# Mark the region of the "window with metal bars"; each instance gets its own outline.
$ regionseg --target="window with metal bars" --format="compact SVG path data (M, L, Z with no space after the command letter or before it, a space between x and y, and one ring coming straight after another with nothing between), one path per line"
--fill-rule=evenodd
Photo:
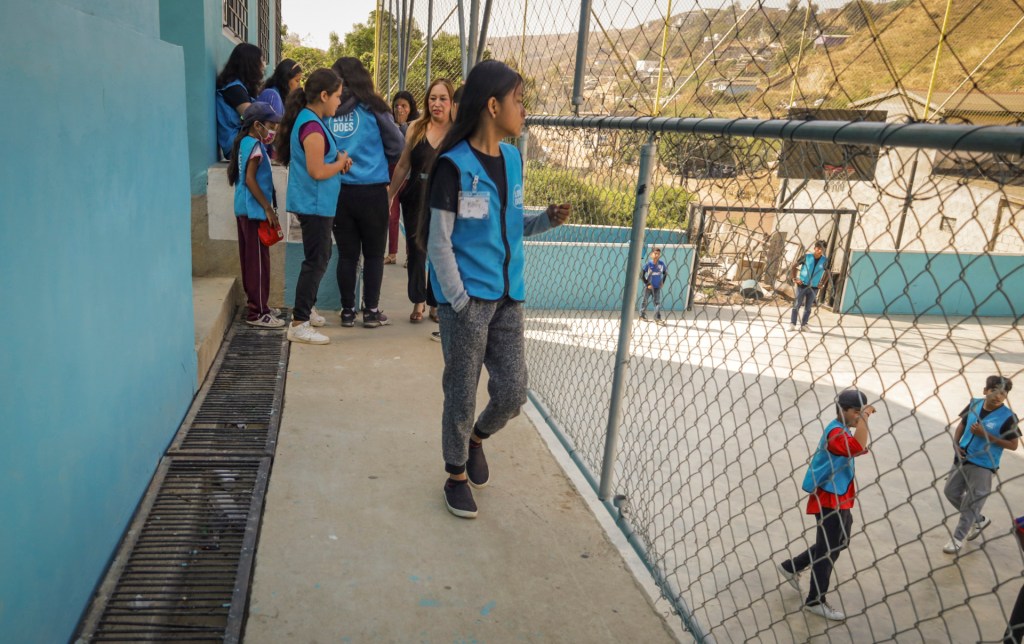
M270 51L270 21L269 0L258 0L258 38L257 42L263 53L265 59L269 59L268 55Z
M243 41L247 39L248 25L248 4L247 0L224 0L223 9L223 26L233 33L236 37Z

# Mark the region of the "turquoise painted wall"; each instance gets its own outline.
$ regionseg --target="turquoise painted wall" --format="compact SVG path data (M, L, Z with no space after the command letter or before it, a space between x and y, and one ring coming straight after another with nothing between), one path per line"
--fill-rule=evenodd
M532 309L613 311L621 309L625 281L624 274L628 258L629 244L604 243L527 241L525 245L526 259L525 279L527 290L526 307ZM693 259L693 247L686 245L660 244L669 274L668 281L662 291L662 309L666 311L682 311L686 309ZM638 304L643 285L638 276Z
M215 79L237 42L226 35L223 26L223 0L159 0L159 30L160 38L183 47L185 59L187 111L189 134L189 167L191 191L194 196L206 193L208 167L219 161L216 144ZM244 41L258 44L257 23L258 0L249 0L249 32ZM276 36L271 32L270 52L265 52L268 78L272 73L276 56ZM270 0L268 9L271 28L273 33L276 3L283 0ZM114 4L133 0L104 0ZM84 3L92 0L75 0Z
M6 57L0 72L0 85L18 90L3 103L6 162L0 164L4 249L0 256L7 329L0 340L0 437L0 571L0 642L65 642L72 633L166 447L187 410L197 385L191 286L188 157L183 50L156 38L157 25L135 22L155 19L156 0L92 3L91 14L56 0L5 3L0 33ZM96 6L115 12L131 5L126 19L111 19Z
M849 273L845 284L841 309L843 313L907 315L1002 316L1020 318L1024 312L1024 257L1007 255L878 251L852 251Z
M628 244L631 237L631 229L626 227L567 224L530 238L531 241L572 242L609 243L623 243ZM687 244L687 235L685 231L650 229L645 232L645 243L657 245L676 244Z

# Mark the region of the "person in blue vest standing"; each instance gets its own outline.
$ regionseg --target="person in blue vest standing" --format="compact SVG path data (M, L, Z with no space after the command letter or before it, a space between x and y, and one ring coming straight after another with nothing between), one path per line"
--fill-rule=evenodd
M828 265L828 259L824 254L826 246L825 241L819 240L814 243L812 252L806 254L801 262L797 263L793 268L791 278L797 286L791 316L791 330L796 332L798 316L800 307L805 306L799 331L807 331L809 318L816 299L818 290Z
M644 284L644 288L641 311L639 316L641 320L647 320L646 313L649 301L652 297L655 305L655 319L657 323L661 323L661 291L667 278L667 265L661 258L661 250L657 247L653 247L648 260L642 269L641 278Z
M215 103L218 147L225 160L229 159L233 144L241 126L241 116L254 100L264 76L265 68L262 52L258 46L248 43L241 43L234 48L223 69L217 77Z
M273 142L281 118L268 103L254 102L246 110L243 116L241 129L235 140L227 173L229 185L235 185L234 208L236 218L243 289L247 299L246 322L253 326L273 328L283 327L286 323L274 315L268 305L270 267L269 248L259 240L259 225L264 220L277 229L279 223L276 211L273 178L267 146Z
M475 518L478 510L469 486L483 487L491 480L482 442L506 425L526 402L527 376L524 349L524 236L536 234L567 222L572 208L568 204L552 205L540 214L524 215L523 162L517 149L501 140L520 135L525 121L523 78L505 64L492 60L479 63L468 74L461 111L438 148L438 158L428 178L429 214L421 219L429 261L429 278L437 300L444 366L443 378L442 453L448 478L443 489L447 510L460 518ZM481 367L488 368L490 401L478 417L474 414Z
M1006 403L1008 393L1012 388L1012 380L996 375L987 378L982 398L973 398L960 414L960 420L954 435L954 462L943 493L960 515L950 541L942 549L946 554L958 554L966 540L975 540L992 521L980 513L992 488L992 477L998 471L1003 450L1015 451L1018 447L1020 432L1018 419Z
M844 613L828 604L825 597L829 587L832 570L839 555L848 545L852 526L852 510L855 498L855 458L866 453L869 437L868 418L876 410L867 403L866 395L856 389L851 388L841 392L836 399L836 418L827 425L813 455L801 488L810 494L805 513L814 515L816 520L815 544L802 553L782 562L778 567L783 577L799 592L801 571L812 568L809 592L803 607L806 611L834 621L845 620Z
M331 232L340 186L340 174L351 169L352 161L346 154L340 153L323 119L335 113L341 101L342 81L331 69L317 69L309 77L302 92L293 92L286 103L286 113L281 125L277 154L278 161L289 167L286 210L296 214L302 230L304 258L295 289L293 320L288 330L289 341L313 344L329 344L329 338L313 329L327 322L314 308L320 283L331 256Z
M351 57L338 58L332 68L343 80L344 88L341 104L333 115L326 120L338 148L345 151L353 160L353 170L342 177L333 230L338 249L337 278L342 301L341 326L354 327L356 319L356 281L360 253L363 257L362 324L364 328L374 328L389 324L389 319L379 306L389 222L388 186L390 182L389 165L398 161L404 147L404 139L385 100L375 92L372 79L358 58Z

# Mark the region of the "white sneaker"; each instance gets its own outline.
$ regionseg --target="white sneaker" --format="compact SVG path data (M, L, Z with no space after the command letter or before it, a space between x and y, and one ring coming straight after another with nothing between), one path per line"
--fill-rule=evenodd
M991 523L991 519L984 516L972 526L969 532L966 536L966 540L969 541L976 539L980 535L981 531Z
M308 321L296 326L289 326L287 334L288 341L312 344L325 345L329 343L330 339L326 336L314 330Z
M795 324L791 324L789 328L790 331L795 332L796 332L798 328L797 327Z
M802 325L799 330L801 331L799 332L805 332L809 330L809 326L807 325Z
M320 315L314 306L310 311L309 318L309 322L311 326L316 327L322 327L326 324L326 320L324 316Z
M782 577L794 588L800 593L800 588L799 584L800 574L799 572L789 572L779 563L778 569Z
M433 331L430 338L432 341L441 342L442 340L440 331Z
M824 601L813 605L804 605L804 610L822 617L829 620L836 621L841 621L845 620L845 614L841 611L830 606L825 602Z
M281 317L281 309L273 307L272 306L269 310L272 315L279 318Z
M962 549L963 542L955 538L951 538L951 539L943 548L943 552L947 554L956 554Z
M278 328L283 327L286 323L282 320L278 318L271 313L267 313L254 320L246 320L246 323L253 327L274 328Z

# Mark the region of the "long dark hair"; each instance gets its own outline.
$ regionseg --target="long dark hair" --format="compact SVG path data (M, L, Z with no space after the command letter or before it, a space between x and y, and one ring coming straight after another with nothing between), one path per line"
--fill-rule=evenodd
M322 91L332 95L341 86L342 80L333 70L321 68L312 72L306 81L304 88L297 89L288 95L285 106L285 112L275 142L275 153L278 161L286 166L290 163L291 131L300 112L311 102L319 98Z
M418 118L420 114L417 108L416 102L411 92L405 90L401 90L394 95L391 102L392 112L393 112L398 100L406 100L410 107L410 112L407 118L407 124L412 122Z
M276 67L272 76L268 79L264 85L264 90L269 89L273 89L277 90L282 100L282 102L286 100L289 94L289 82L296 76L302 73L302 66L292 59L283 59Z
M232 51L223 69L217 77L215 86L219 89L236 80L240 81L245 87L250 97L256 97L261 82L264 67L262 50L257 46L250 43L240 43Z
M524 84L522 76L507 65L497 60L487 60L479 63L471 70L464 85L460 88L463 92L455 120L440 146L429 171L424 206L424 212L420 219L417 237L423 248L426 248L431 216L429 202L438 160L441 156L472 135L478 126L488 102L492 97L500 101Z
M343 99L349 96L355 97L361 103L372 111L378 113L389 113L391 109L384 98L376 93L371 76L358 58L350 57L343 57L336 60L331 69L344 81Z

